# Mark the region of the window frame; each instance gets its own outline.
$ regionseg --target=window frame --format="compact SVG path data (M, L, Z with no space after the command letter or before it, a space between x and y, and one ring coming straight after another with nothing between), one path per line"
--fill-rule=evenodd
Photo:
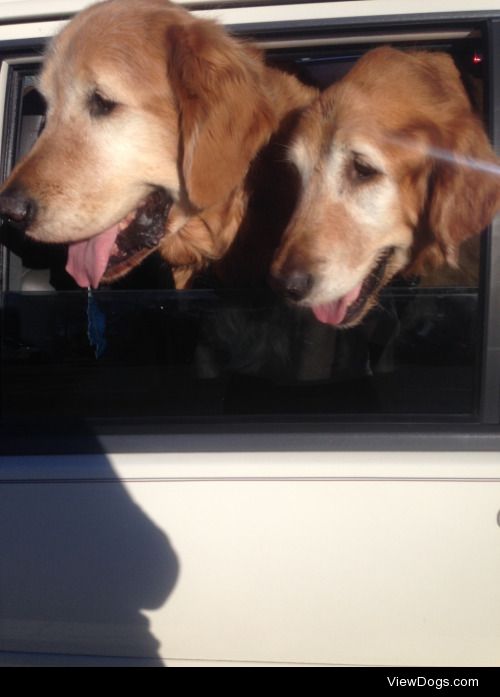
M9 424L0 428L0 454L65 454L107 452L156 452L311 451L463 451L500 451L500 324L497 320L500 315L500 216L496 217L485 240L484 267L481 271L480 297L483 303L483 331L478 413L478 422L456 423L435 421L431 423L383 422L372 423L347 421L343 419L303 423L299 420L282 422L276 419L231 421L226 423L159 423L154 421L117 424L97 430L92 423L80 423L62 432L56 425L49 431L32 426L29 439L25 437L23 424ZM430 26L459 26L474 22L484 22L488 45L491 50L488 81L490 90L488 108L490 135L496 151L500 155L500 34L500 10L494 12L426 13L415 15L402 15L335 19L335 31L358 30L362 24L374 30L403 27L415 29ZM307 35L327 28L324 22L316 20L291 20L278 23L274 21L231 25L228 29L262 43L279 30L280 35L303 33ZM0 49L12 50L12 55L3 60L0 72L0 107L5 95L6 75L12 65L35 62L35 53L43 44L43 38L10 42L3 46L0 38ZM44 27L50 33L60 25L56 22L45 22ZM22 56L17 53L30 48L31 56Z

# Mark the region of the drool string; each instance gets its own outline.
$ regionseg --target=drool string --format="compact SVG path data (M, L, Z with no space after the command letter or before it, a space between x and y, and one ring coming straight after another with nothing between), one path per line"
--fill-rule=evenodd
M93 293L91 288L87 287L87 333L90 345L93 347L96 359L100 358L104 354L107 344L105 335L106 321L105 315L99 306Z

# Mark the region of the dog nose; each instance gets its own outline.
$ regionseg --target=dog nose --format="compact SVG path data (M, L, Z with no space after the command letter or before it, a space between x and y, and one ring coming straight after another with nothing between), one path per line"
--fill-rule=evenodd
M309 272L303 271L295 270L288 273L281 273L273 275L272 280L274 287L291 300L297 302L304 299L310 291L313 285L313 276Z
M28 196L21 187L8 187L4 192L0 194L0 215L20 229L25 230L33 221L35 217L37 209L36 202Z

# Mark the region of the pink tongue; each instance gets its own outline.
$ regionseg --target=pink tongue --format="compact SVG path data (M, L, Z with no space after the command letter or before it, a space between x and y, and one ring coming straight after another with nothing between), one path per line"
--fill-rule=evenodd
M362 282L361 282L345 295L338 299L329 303L312 307L313 312L317 319L322 322L333 325L340 325L344 319L350 305L355 302L359 295L362 287Z
M66 271L72 276L79 286L97 288L107 266L112 249L119 232L119 224L116 224L98 235L90 239L74 243L69 245Z

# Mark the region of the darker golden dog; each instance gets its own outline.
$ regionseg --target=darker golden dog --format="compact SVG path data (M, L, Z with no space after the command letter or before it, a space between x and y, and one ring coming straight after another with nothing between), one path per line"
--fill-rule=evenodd
M302 192L299 204L286 231L272 267L274 283L293 301L312 309L319 321L343 327L356 326L376 303L379 291L399 271L417 272L443 263L456 264L461 243L486 227L500 207L500 168L479 119L475 116L452 58L442 53L405 53L385 47L367 53L340 82L327 89L302 117L290 148L290 157L300 173Z

